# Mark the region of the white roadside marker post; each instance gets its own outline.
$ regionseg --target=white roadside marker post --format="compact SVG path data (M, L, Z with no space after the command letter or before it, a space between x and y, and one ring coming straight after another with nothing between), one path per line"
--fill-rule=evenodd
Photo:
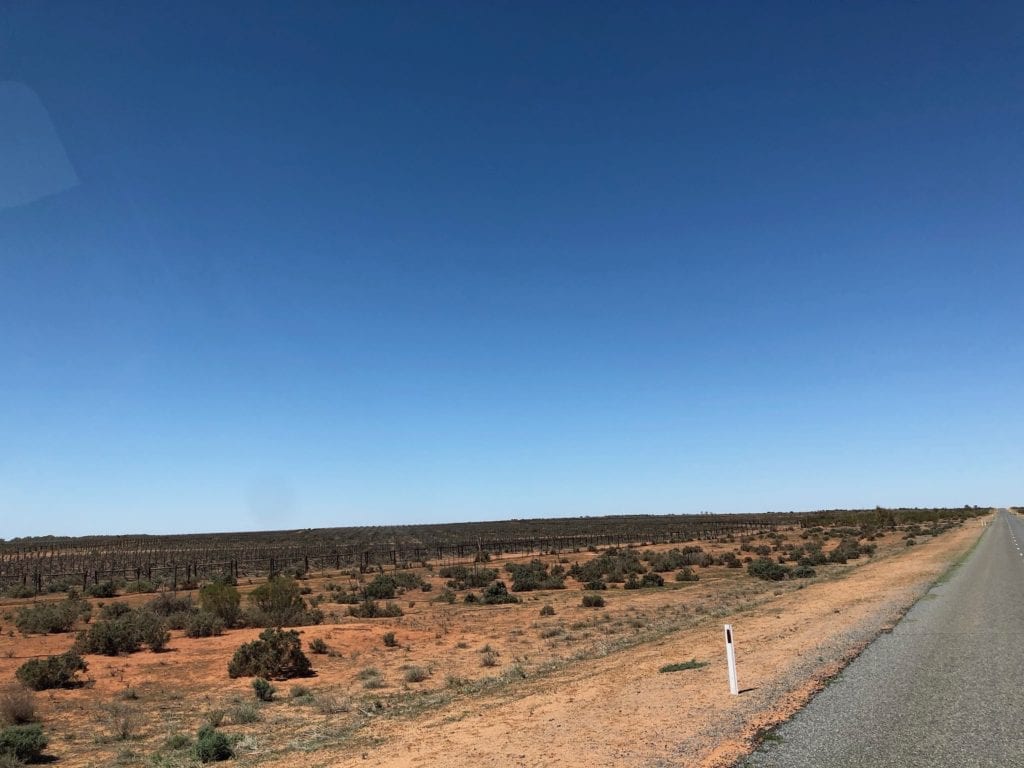
M733 639L733 632L731 623L724 625L725 630L726 648L730 693L737 696L739 692L736 666L735 651Z

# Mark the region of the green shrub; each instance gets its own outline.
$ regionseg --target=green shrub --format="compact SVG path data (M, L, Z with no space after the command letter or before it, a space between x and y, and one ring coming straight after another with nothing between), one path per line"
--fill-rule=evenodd
M313 690L306 686L300 684L298 685L293 685L290 689L289 695L293 699L309 699L313 697Z
M117 619L130 614L133 612L132 607L123 602L114 602L102 606L99 615L99 620L110 620Z
M584 590L596 591L607 590L608 588L607 584L603 580L587 581L583 586Z
M18 584L8 587L3 593L8 597L16 599L21 599L30 598L36 596L36 592L35 589L27 585Z
M656 572L667 572L694 565L707 566L711 564L714 559L699 546L686 546L682 548L676 548L663 552L654 552L646 551L641 554L641 558L649 562L652 570Z
M39 759L48 742L39 724L26 724L9 726L0 731L0 755L10 757L22 762L33 762Z
M640 580L636 574L629 574L624 583L622 588L629 590L633 590L640 589L642 585Z
M77 686L80 682L75 678L78 672L87 670L88 666L78 653L73 650L58 655L50 656L44 659L32 659L26 662L17 669L16 674L17 679L25 686L35 691L59 688L68 688Z
M777 581L785 579L790 572L789 568L767 559L762 558L751 562L748 566L748 573L756 578L764 580Z
M721 563L729 568L740 568L742 564L738 556L733 552L727 552L721 556Z
M578 581L585 583L604 579L614 583L622 583L625 579L626 575L632 573L636 574L643 573L646 569L635 552L628 549L613 548L608 549L595 558L583 565L576 563L569 570L569 574Z
M401 617L404 613L399 605L389 602L382 606L377 602L370 600L366 600L356 605L350 606L348 610L349 615L353 617L370 619L375 618L390 618Z
M232 723L237 724L249 724L261 721L261 714L259 708L251 702L240 702L231 708L229 715Z
M202 587L199 594L200 609L219 618L225 627L233 627L237 625L241 616L239 592L234 586L223 581L216 581Z
M550 604L545 604L540 610L540 616L552 616L556 614L554 607Z
M143 643L155 652L163 649L171 636L162 618L148 610L129 609L116 618L98 621L79 634L76 640L75 649L80 653L90 653L113 656L123 653L137 652Z
M809 566L801 565L792 570L792 576L796 578L813 578L816 574L815 569Z
M819 549L809 547L805 549L805 554L798 559L798 565L814 566L827 564L828 560L827 556Z
M677 572L674 577L676 582L694 582L699 580L699 576L689 567L685 567ZM737 560L737 568L739 565L739 561Z
M385 647L392 648L397 647L398 643L394 632L386 632L383 636L383 642Z
M450 580L447 584L449 589L460 590L485 587L497 578L498 574L496 570L485 567L478 567L469 568L464 565L442 567L439 571L439 575Z
M508 563L505 568L512 578L512 591L530 591L544 589L565 589L563 572L549 572L548 565L539 560L535 559L528 564Z
M188 637L196 638L216 636L222 634L224 627L224 621L218 616L210 612L203 610L190 616L184 628L185 632Z
M660 574L652 572L644 574L641 579L641 587L660 587L664 586L664 579Z
M601 595L590 593L592 594L584 594L582 600L582 607L605 607L605 600Z
M194 755L202 763L227 760L235 755L230 741L226 735L218 731L212 725L204 725L198 732L196 744L193 749Z
M306 676L312 672L309 660L301 650L299 635L293 630L270 629L263 630L258 639L242 645L236 651L228 667L229 677L236 678L242 676L256 676L272 679L283 679Z
M86 594L95 598L112 598L116 596L117 590L115 583L112 581L105 581L91 585L86 588Z
M257 699L266 702L272 701L276 692L276 688L267 680L261 677L252 680L252 686Z
M180 733L175 733L168 736L164 742L164 747L175 751L183 749L191 745L191 739L186 734Z
M166 617L176 613L192 613L195 609L191 596L186 595L180 596L171 592L161 592L146 604L145 608L150 611L158 615Z
M391 577L400 589L410 590L422 588L425 582L419 575L410 571L400 570L392 573Z
M131 581L126 583L124 587L126 593L138 594L143 593L151 593L155 591L155 586L150 580L143 579Z
M372 600L376 599L389 600L395 597L398 585L395 579L390 576L379 574L368 584L364 587L363 591L364 599Z
M247 617L248 622L257 626L271 627L296 626L321 623L323 616L322 612L316 609L310 610L302 596L300 587L294 579L286 576L275 576L250 593L249 598L252 608Z
M309 648L311 653L318 654L325 654L329 652L329 647L325 640L321 638L315 638L309 642Z
M405 681L411 683L416 683L426 681L430 676L430 671L424 667L412 666L405 670L404 677Z
M59 602L43 603L19 609L15 616L15 624L19 631L25 634L39 634L70 632L80 617L88 617L91 611L91 607L88 602L73 597L69 597Z
M481 602L488 605L499 604L520 603L519 597L509 594L506 586L503 581L496 581L486 588L481 595Z

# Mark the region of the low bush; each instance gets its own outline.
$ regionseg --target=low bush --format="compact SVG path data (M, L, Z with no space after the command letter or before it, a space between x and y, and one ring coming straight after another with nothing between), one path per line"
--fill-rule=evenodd
M309 608L302 596L300 587L294 579L286 576L275 576L250 593L249 598L252 607L246 616L246 622L254 626L271 627L294 626L317 624L322 621L323 615L321 611Z
M540 610L540 616L552 616L556 614L555 608L550 604L545 604Z
M117 587L113 581L104 581L88 586L85 591L88 596L95 598L112 598L116 596L117 592Z
M27 724L10 726L0 731L0 755L23 762L34 762L39 760L48 742L39 724Z
M763 580L778 581L785 579L790 572L789 568L783 565L779 564L767 559L762 558L752 561L748 566L748 573L756 578Z
M640 558L650 563L651 570L658 572L664 572L673 571L688 566L698 565L703 566L710 565L712 558L699 546L686 546L682 548L676 548L663 552L656 552L646 551L641 554Z
M393 648L398 646L398 642L396 636L394 632L386 632L383 636L383 644L389 648Z
M422 589L425 582L419 575L413 572L405 570L399 570L392 573L391 577L399 588L407 590Z
M69 597L59 602L42 603L19 609L15 616L15 626L24 634L38 634L59 633L71 631L79 618L89 618L91 607L88 602L74 597Z
M594 591L607 590L608 586L605 582L600 580L586 582L583 586L584 589Z
M482 592L480 602L487 605L518 603L520 602L519 598L509 593L506 586L503 581L495 581Z
M814 566L827 564L828 560L827 556L818 548L805 547L805 552L797 561L799 565Z
M430 670L419 666L411 666L405 670L404 677L405 681L409 683L416 683L426 681L430 676Z
M204 763L227 760L234 756L234 751L228 737L210 725L206 725L198 730L196 743L193 748L195 758Z
M232 707L229 712L229 716L232 723L241 725L259 722L262 718L261 713L257 705L250 702L240 702Z
M169 629L184 629L190 616L195 613L197 609L190 596L182 596L169 592L162 592L145 604L145 609L164 618L165 622Z
M156 591L156 587L150 580L143 579L131 581L126 583L124 587L126 593L138 594L145 593L151 593Z
M461 565L444 567L439 570L439 576L450 579L447 585L448 589L461 590L485 587L497 578L498 573L495 569L484 567L469 568Z
M132 607L123 602L114 602L102 606L99 615L99 620L111 620L120 618L133 612Z
M641 587L660 587L664 586L664 579L659 573L650 572L643 575L641 579Z
M675 573L675 581L680 582L692 582L699 581L699 577L690 567L686 567ZM739 562L737 559L736 563L737 563L736 567L739 567Z
M528 564L522 564L510 563L505 566L505 570L509 573L512 579L512 591L518 592L523 591L531 591L545 589L565 589L564 574L560 567L558 572L549 571L548 565L539 560L535 559Z
M219 618L224 627L235 627L241 619L240 595L235 586L225 581L215 581L202 587L199 593L200 606L202 610Z
M276 692L276 688L267 680L261 677L252 680L252 685L256 698L261 701L267 702L272 701Z
M36 691L60 688L68 688L78 686L79 682L76 677L78 672L87 670L88 666L78 653L72 650L62 654L50 656L43 659L32 659L26 662L17 669L16 674L17 679L26 687Z
M605 600L601 595L595 594L584 594L582 600L582 607L605 607Z
M37 718L35 704L35 698L31 691L22 685L11 685L0 691L0 723L7 725L20 725L35 722Z
M186 735L182 733L173 733L166 738L163 743L165 748L174 751L181 750L191 745L191 739Z
M804 565L800 565L794 568L791 575L796 578L811 578L817 575L814 568Z
M115 618L98 621L79 634L75 643L75 649L80 653L90 653L113 656L123 653L132 653L138 651L142 645L146 645L154 652L162 650L171 637L161 616L144 609L140 610L130 609Z
M395 579L388 575L379 574L369 583L364 587L363 592L364 599L368 599L372 600L376 599L389 600L395 598L398 585Z
M254 676L272 679L284 679L311 675L311 666L309 660L301 650L299 635L293 630L271 629L263 630L258 639L240 646L236 651L228 666L229 677L236 678L242 676Z
M639 574L647 570L633 550L612 547L585 564L576 563L569 570L569 574L577 580L584 583L598 581L603 579L612 583L622 583L629 573Z
M314 638L309 643L309 649L311 653L318 654L326 654L330 650L328 645L323 638Z
M188 637L196 638L216 636L222 634L226 623L218 616L205 610L191 614L184 627L185 633Z
M725 552L720 558L721 564L729 568L740 568L742 564L738 556L733 552Z

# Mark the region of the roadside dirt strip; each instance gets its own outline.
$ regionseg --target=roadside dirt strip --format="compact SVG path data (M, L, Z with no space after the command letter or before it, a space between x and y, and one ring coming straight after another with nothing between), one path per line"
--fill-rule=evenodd
M304 757L288 755L281 765L448 766L453 768L495 764L510 766L695 766L717 768L731 765L748 752L761 731L788 718L877 635L891 627L951 564L972 547L991 517L985 517L925 543L851 568L846 574L779 595L751 610L711 617L697 628L674 633L654 642L592 661L581 661L555 673L512 685L500 692L461 699L411 720L381 720L367 727L375 746L353 754L352 747L320 750ZM735 627L741 696L729 696L721 626L728 621ZM659 673L660 666L693 658L710 663L704 668L666 674Z
M1024 737L1019 722L1024 696L1019 682L1024 678L1024 657L1019 646L1024 623L1024 523L1015 515L1001 511L969 558L910 611L893 632L878 639L799 715L773 733L773 739L742 764L751 768L814 768L826 766L885 768L1008 768L1024 766Z

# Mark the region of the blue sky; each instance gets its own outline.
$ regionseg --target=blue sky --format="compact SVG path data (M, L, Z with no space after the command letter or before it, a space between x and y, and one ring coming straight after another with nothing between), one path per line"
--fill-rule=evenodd
M403 3L230 4L8 3L0 34L0 284L0 535L199 531L630 513L765 511L845 506L1021 503L1024 243L1024 7L1011 3Z

